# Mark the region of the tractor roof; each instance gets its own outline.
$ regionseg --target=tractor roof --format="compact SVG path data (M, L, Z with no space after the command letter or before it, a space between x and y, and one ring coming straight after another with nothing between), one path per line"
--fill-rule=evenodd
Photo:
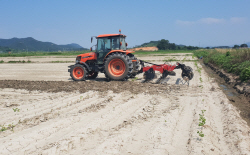
M125 35L121 34L105 34L101 35L98 35L97 38L107 37L120 36L127 37Z

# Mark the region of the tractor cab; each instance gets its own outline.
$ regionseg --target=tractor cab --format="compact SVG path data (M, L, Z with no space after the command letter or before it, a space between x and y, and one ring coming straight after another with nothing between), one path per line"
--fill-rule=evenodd
M118 52L125 52L127 48L127 43L125 41L126 36L122 34L105 34L103 35L99 35L96 37L97 41L96 49L97 61L98 64L103 64L103 61L106 56L110 53L117 51ZM92 42L92 37L91 40Z

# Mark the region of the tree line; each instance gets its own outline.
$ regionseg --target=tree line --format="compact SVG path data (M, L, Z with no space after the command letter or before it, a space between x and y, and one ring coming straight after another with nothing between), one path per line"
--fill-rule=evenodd
M195 46L179 46L174 43L171 43L167 40L163 39L157 44L157 48L160 50L192 50L199 49L199 47Z
M234 47L234 49L243 48L248 48L248 45L246 44L242 44L240 45L234 45L233 49Z

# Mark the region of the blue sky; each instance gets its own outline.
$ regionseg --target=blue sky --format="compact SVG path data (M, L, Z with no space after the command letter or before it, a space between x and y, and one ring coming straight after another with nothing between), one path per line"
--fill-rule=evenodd
M95 44L90 42L90 37L102 34L107 34L118 33L120 28L123 34L127 35L127 40L129 47L154 40L167 39L172 43L196 46L212 46L242 44L246 42L250 42L250 0L73 0L0 0L0 38L5 39L16 37L20 38L31 37L41 41L49 41L58 44L63 44L76 43L87 48Z

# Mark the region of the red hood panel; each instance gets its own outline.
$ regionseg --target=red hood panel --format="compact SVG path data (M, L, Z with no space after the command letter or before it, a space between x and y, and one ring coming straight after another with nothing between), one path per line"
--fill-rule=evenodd
M81 56L81 62L85 62L89 60L96 60L97 58L97 56L95 52L90 52L92 53L86 53L78 55L79 56Z

